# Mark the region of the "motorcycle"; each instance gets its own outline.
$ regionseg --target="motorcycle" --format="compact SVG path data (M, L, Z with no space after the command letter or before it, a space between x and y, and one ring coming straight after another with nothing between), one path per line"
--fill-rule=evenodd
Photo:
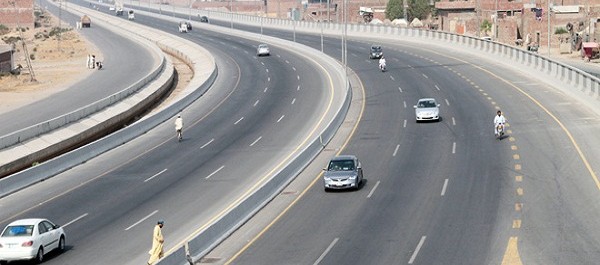
M504 125L500 123L498 125L497 123L496 129L497 133L496 136L499 140L500 139L503 137L504 133Z

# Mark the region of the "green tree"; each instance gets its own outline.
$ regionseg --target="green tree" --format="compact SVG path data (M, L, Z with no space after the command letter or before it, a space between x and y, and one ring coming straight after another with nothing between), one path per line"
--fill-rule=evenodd
M408 2L409 7L407 11L407 16L412 20L413 18L417 18L421 20L428 18L428 17L431 12L431 8L429 5L429 1L427 0L409 0L409 4Z
M486 19L483 21L480 26L480 31L484 31L482 32L487 35L488 32L492 30L492 26L493 26L491 22Z
M387 18L391 20L397 19L403 17L403 9L402 0L389 0L387 4L385 13L386 17Z

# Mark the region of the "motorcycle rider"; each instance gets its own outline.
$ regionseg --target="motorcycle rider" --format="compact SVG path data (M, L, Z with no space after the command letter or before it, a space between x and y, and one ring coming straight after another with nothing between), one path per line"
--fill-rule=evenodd
M385 70L386 65L386 61L384 57L382 56L379 60L379 69L383 71L384 70Z
M183 120L180 113L178 115L175 121L175 127L177 135L179 141L182 140L182 136Z
M499 133L498 130L498 126L501 125L503 129L506 122L506 118L503 116L501 111L499 110L498 109L497 114L494 118L494 126L495 134L497 137Z

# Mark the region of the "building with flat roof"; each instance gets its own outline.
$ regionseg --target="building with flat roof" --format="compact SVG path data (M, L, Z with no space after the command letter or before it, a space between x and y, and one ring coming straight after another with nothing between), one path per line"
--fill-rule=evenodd
M24 28L34 28L35 17L34 14L34 0L0 0L0 24L1 24L10 28L13 28L17 26L17 24Z

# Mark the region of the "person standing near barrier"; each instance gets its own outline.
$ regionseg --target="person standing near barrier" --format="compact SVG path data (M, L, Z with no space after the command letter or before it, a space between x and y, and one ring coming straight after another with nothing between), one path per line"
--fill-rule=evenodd
M164 224L164 220L159 220L154 228L153 233L152 247L150 251L149 250L150 257L147 263L148 265L152 265L153 264L161 258L162 258L164 254L163 250L164 244L164 238L162 234L162 228Z

